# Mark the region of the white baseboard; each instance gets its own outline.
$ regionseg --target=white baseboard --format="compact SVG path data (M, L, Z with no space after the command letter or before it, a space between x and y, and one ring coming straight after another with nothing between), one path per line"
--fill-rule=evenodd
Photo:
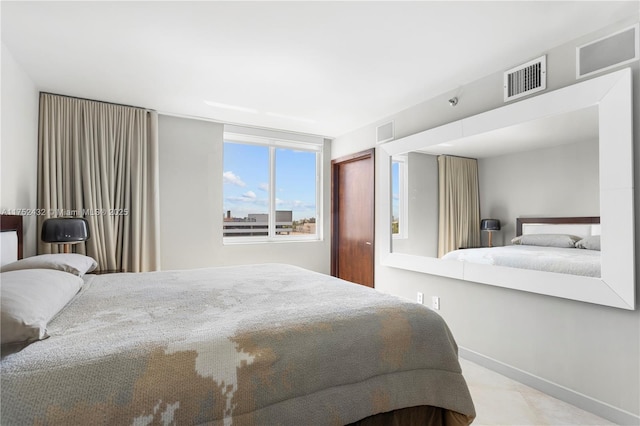
M460 357L475 363L542 392L563 401L615 423L619 425L626 425L635 426L640 425L640 417L631 413L565 387L506 364L494 359L465 348L459 346L459 353Z

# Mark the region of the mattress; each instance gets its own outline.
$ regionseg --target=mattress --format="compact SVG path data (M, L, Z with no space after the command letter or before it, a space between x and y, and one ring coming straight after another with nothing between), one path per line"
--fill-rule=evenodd
M469 424L475 416L474 407L457 358L457 345L442 317L423 306L321 274L288 265L268 264L260 265L146 273L86 276L82 290L48 326L48 338L2 358L2 424L119 424L302 425L332 425L352 423L371 416L419 406L441 407L454 424Z
M443 256L442 259L462 261L479 264L493 265L509 267L561 273L593 277L600 277L600 251L569 248L521 245L511 245L500 247L464 249L452 251Z

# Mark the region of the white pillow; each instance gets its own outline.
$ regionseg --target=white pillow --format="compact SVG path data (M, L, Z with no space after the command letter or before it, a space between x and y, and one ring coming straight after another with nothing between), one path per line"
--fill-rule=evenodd
M582 239L576 243L576 248L577 248L600 251L601 249L600 239L600 235L595 235Z
M19 343L26 344L48 337L46 333L47 324L75 295L83 285L83 281L80 277L61 271L46 269L29 269L0 273L1 286L0 303L1 307L0 326L0 338L2 345Z
M29 257L4 265L0 270L0 272L6 272L27 269L52 269L71 273L82 277L85 273L93 271L97 267L97 263L93 258L79 254L70 253L64 254L47 254Z
M517 245L528 245L565 248L575 248L575 244L582 238L573 235L557 234L527 234L515 238L511 240L511 243Z

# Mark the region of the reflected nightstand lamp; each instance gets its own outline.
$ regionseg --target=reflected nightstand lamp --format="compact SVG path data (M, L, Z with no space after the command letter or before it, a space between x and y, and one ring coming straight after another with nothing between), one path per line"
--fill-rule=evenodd
M489 247L492 247L492 235L494 231L497 231L501 229L500 225L500 221L497 219L482 219L481 222L480 229L483 231L488 231L489 233Z
M87 219L70 217L71 218L55 218L47 219L43 222L41 236L42 241L50 243L64 244L64 253L70 253L70 244L80 243L90 238L88 223Z

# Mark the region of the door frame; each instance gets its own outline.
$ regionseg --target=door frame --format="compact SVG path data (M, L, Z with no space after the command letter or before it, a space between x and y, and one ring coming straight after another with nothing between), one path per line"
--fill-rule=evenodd
M375 173L376 169L375 164L375 147L367 150L333 159L331 162L331 276L337 276L338 268L338 238L340 231L338 224L338 213L340 208L337 195L340 187L340 183L336 171L338 167L342 164L367 158L372 158L372 175L374 179L372 183L372 202L374 207L372 225L371 223L372 249L372 276L375 288L375 208Z

